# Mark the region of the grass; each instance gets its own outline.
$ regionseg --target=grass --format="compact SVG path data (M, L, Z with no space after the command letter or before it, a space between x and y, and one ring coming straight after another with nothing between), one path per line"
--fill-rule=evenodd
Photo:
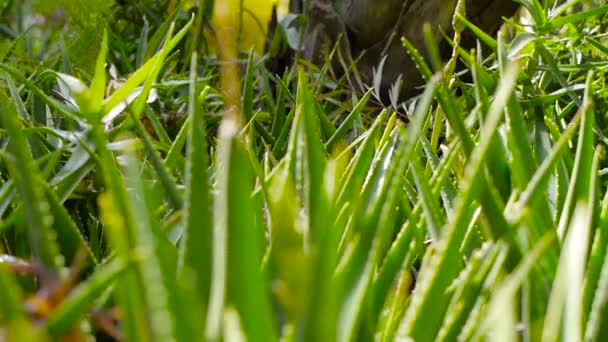
M212 15L205 9L175 2L127 2L121 5L95 1L89 10L66 4L60 12L44 2L14 2L1 9L0 42L0 290L0 339L15 341L110 339L133 341L274 341L391 341L408 337L418 341L488 340L521 341L603 341L608 336L608 198L605 191L608 93L606 86L608 7L597 1L520 1L523 10L494 37L469 24L463 11L455 15L454 56L449 62L432 56L429 62L404 39L404 48L415 60L426 81L420 95L401 104L381 105L376 88L360 92L328 65L316 67L299 60L280 73L271 67L277 53L298 38L284 25L278 25L272 53L262 56L241 50L222 10L213 18L221 44L201 32ZM469 52L458 45L463 29L478 35L478 48ZM436 43L429 34L426 42L432 51ZM341 58L336 50L328 58Z

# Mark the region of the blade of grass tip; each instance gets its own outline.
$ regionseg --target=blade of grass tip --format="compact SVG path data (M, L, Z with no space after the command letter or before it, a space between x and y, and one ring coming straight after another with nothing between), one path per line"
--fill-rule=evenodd
M159 57L154 64L144 84L143 89L140 95L133 105L131 113L135 126L136 131L143 141L146 153L162 184L168 194L169 202L173 209L180 210L183 206L183 200L169 172L165 167L160 156L153 146L147 133L139 119L144 110L147 105L147 98L161 70L166 57L170 49L174 27L172 24L167 34L167 44L165 44L160 52ZM187 31L183 30L179 33L183 37Z
M430 340L434 338L439 328L448 302L444 292L460 269L459 248L466 232L468 217L468 205L480 191L478 179L483 176L484 161L490 146L490 142L497 130L506 104L513 92L519 71L518 65L514 63L509 65L509 67L497 90L495 99L481 131L481 138L477 147L473 151L465 171L465 177L464 188L453 219L445 229L446 233L442 248L435 257L435 266L433 270L428 270L424 280L419 283L405 318L405 334L417 340Z
M6 182L2 184L2 188L0 188L0 217L4 217L5 212L10 208L13 199L16 195L15 183L11 180L7 180Z
M551 8L549 12L549 17L552 18L562 15L566 12L570 10L573 6L577 5L582 1L578 0L572 0L561 3L559 2L555 2Z
M362 188L366 176L373 159L376 147L375 145L379 137L386 112L384 110L367 131L365 139L361 143L354 156L350 161L347 170L342 178L339 191L336 202L338 207L342 206L358 195Z
M421 54L410 41L403 37L402 39L402 43L410 57L415 62L419 69L423 77L427 82L431 80L433 76L433 73Z
M582 114L585 110L583 109L573 118L565 132L561 135L559 139L555 144L550 154L543 161L529 182L526 188L522 193L516 204L512 210L507 210L511 218L510 221L514 223L520 222L523 213L522 209L539 196L545 196L542 192L543 186L548 180L555 165L558 162L561 155L567 148L570 141L574 136L577 131L583 115Z
M448 147L448 152L441 160L431 180L431 184L433 185L433 193L446 193L446 197L449 197L449 206L443 206L450 210L448 212L450 218L454 209L455 200L458 192L456 185L451 180L451 168L455 165L460 153L462 153L461 142L457 140Z
M465 125L464 115L458 107L457 101L445 84L440 84L437 91L437 98L440 105L438 111L442 110L443 115L446 117L448 125L446 129L449 130L451 129L461 141L465 155L469 157L474 147L474 142Z
M597 334L598 312L594 306L597 300L602 297L599 291L603 288L600 283L603 270L603 265L606 261L606 252L608 248L608 230L606 229L608 222L608 192L606 192L602 201L599 217L591 252L589 258L589 264L587 267L587 272L585 281L584 300L584 308L585 322L587 325L586 334L586 340L597 340L587 336Z
M149 23L145 15L143 18L144 24L141 32L139 38L139 44L137 45L136 62L135 68L140 68L143 64L148 45Z
M268 213L270 220L271 243L269 259L269 263L273 277L279 281L281 285L276 292L276 296L284 311L289 325L296 326L306 309L311 291L310 276L311 262L310 257L304 247L304 234L299 228L301 222L298 217L298 200L292 174L289 170L286 163L281 162L272 173L267 183Z
M61 60L62 68L62 72L69 75L73 74L72 70L72 66L70 60L69 61L68 51L66 46L65 35L64 33L61 33L60 38Z
M184 68L188 67L187 58L192 56L195 52L202 48L202 51L205 51L206 46L201 46L202 34L205 30L205 26L208 22L210 16L210 11L213 11L213 5L208 4L214 0L206 0L199 3L197 7L197 12L195 16L195 21L193 25L193 29L188 36L185 43L185 50L184 57L185 57L183 65Z
M179 160L183 157L183 149L186 144L189 135L191 122L191 118L189 115L184 121L167 154L164 161L165 166L171 170L181 173L182 169L178 165Z
M364 95L351 112L341 124L338 128L325 144L326 150L332 151L339 139L342 139L353 125L356 119L360 117L362 110L364 109L372 95L373 91L374 90L370 89Z
M262 77L264 85L264 91L270 94L264 98L267 107L272 109L272 121L270 128L271 133L275 140L278 139L281 130L285 123L286 114L286 95L283 87L275 87L276 82L268 70L263 69Z
M133 248L135 248L135 234L134 230L135 222L128 194L120 170L112 153L108 148L108 140L101 122L93 122L89 135L90 140L94 143L98 158L96 158L98 171L102 176L106 191L98 197L98 203L101 220L110 244L114 249L116 256L119 260L125 261L129 259ZM145 308L145 303L142 293L144 287L139 272L126 272L119 278L115 294L123 315L122 322L125 339L131 341L150 341L150 335Z
M327 229L332 216L324 177L328 171L324 147L321 141L319 129L319 117L308 78L303 69L299 69L294 119L292 124L290 140L287 147L287 154L284 159L290 173L294 175L294 179L297 195L302 202L304 215L306 219L304 228L307 232L304 244L314 251L311 256L311 267L316 271L311 274L312 293L318 293L308 298L308 305L307 318L302 329L302 333L305 339L316 340L335 339L336 333L337 306L335 302L337 297L332 294L335 289L332 282L334 269L337 262L335 252L337 248L337 233Z
M443 184L440 191L442 202L442 206L446 211L449 217L451 211L453 208L454 200L456 197L458 192L456 186L452 182L448 182ZM430 170L436 172L440 171L439 167L441 165L439 157L435 152L431 145L429 140L424 136L420 136L420 142L422 145L427 159L429 160Z
M379 147L385 143L398 127L398 114L394 111L388 118L384 126L383 121L379 121L382 126L383 131L380 139L375 142ZM388 113L387 109L382 111ZM378 120L382 119L379 115Z
M8 64L0 63L0 71L4 71L20 84L22 84L51 108L58 112L58 113L76 121L82 121L82 119L78 113L71 107L54 99L49 96L38 87L29 79L22 74L19 70Z
M155 218L148 208L151 195L145 190L140 170L140 164L132 155L126 154L125 159L127 163L127 172L125 184L130 190L128 194L132 210L133 224L133 232L135 236L135 245L140 254L140 259L136 264L142 279L142 288L147 308L146 312L153 341L174 341L178 334L176 321L179 317L172 304L171 290L175 285L172 280L168 279L169 272L163 260L164 256L157 237L159 227L153 227L159 223L154 222Z
M509 128L508 131L509 146L513 147L510 153L513 153L512 162L516 164L512 168L514 172L518 187L521 187L521 184L527 184L534 171L535 164L531 147L532 145L529 138L525 124L522 119L524 116L520 105L515 97L512 97L507 104L506 113L506 123ZM503 74L509 60L507 56L506 47L504 41L504 34L502 31L498 33L498 50L497 55L499 60L500 72Z
M185 179L185 192L184 233L180 246L180 257L179 272L183 277L184 268L188 268L193 272L194 280L194 287L199 295L202 314L206 316L209 300L210 280L212 241L212 223L209 199L209 183L207 170L209 163L206 136L206 126L200 106L196 83L197 73L197 53L192 54L190 70L189 116L192 123L189 128ZM206 86L203 92L203 99L210 92L210 88ZM202 316L199 320L206 321L206 317Z
M443 63L437 42L435 38L435 34L433 31L432 26L428 23L424 23L423 30L427 52L430 57L432 67L434 72L440 72L443 68Z
M456 13L457 19L472 32L474 33L476 37L493 51L497 51L497 44L496 40L471 22L465 17L460 13Z
M166 56L180 41L192 25L193 17L178 33L165 43L162 50L158 52L155 56L151 58L128 79L124 84L105 100L102 112L105 114L109 113L111 110L122 102L138 87L150 76L151 72L158 60L162 58L162 55ZM0 70L2 66L0 63Z
M585 37L586 41L587 41L597 49L603 53L604 55L608 56L608 48L599 41L591 37Z
M6 76L2 78L4 78L6 82L9 92L17 110L17 112L21 118L26 119L31 119L30 115L25 107L18 90L12 77Z
M537 266L538 262L554 241L555 235L548 234L538 241L530 251L526 253L520 264L515 268L513 272L504 279L497 287L489 303L489 307L488 312L482 323L481 330L487 333L499 330L505 334L494 334L488 337L492 338L490 339L502 336L504 341L514 341L504 337L509 335L516 331L514 322L515 308L511 306L515 299L516 293L527 278L530 272ZM505 322L505 317L511 318Z
M598 17L608 13L608 5L598 7L594 8L584 11L577 12L573 14L566 16L559 16L552 19L547 22L541 29L548 31L557 29L565 25L587 20L594 17Z
M505 238L511 241L514 246L518 244L513 238L513 234L508 234L511 230L503 214L504 208L504 204L495 190L495 185L492 177L480 177L475 179L475 195L481 196L479 201L484 211L484 232L488 238L494 239ZM474 163L472 159L472 153L474 146L474 141L466 127L462 112L457 104L457 100L450 90L445 84L440 84L438 88L437 95L440 104L444 111L450 126L461 141L465 155L469 157L468 164ZM504 109L510 98L503 96L499 96L500 87L495 93L495 97L488 117L490 117L491 111L499 111ZM484 160L485 167L489 169L490 174L501 174L503 170L493 170L498 165L494 165ZM516 263L515 259L519 258L519 248L515 248L510 250L512 254L509 259L512 266ZM507 78L503 77L499 85L503 86L503 91L508 88L514 88L514 84L507 86L504 82ZM483 125L488 127L493 125L498 125L499 122L490 123L490 126L486 121ZM498 100L507 102L498 107ZM512 63L516 68L517 60ZM482 129L481 136L483 138L484 131ZM496 145L490 144L489 149ZM485 151L488 156L491 152ZM513 90L510 89L509 96Z
M171 39L172 39L175 26L172 23L167 34L167 43L164 45L159 53L158 57L153 64L147 77L143 84L142 90L139 96L132 105L131 113L135 120L139 120L146 106L149 95L162 69L167 57L171 51L169 48Z
M238 67L235 63L237 51L235 32L230 24L233 3L219 2L216 7L216 15L218 19L218 39L222 64L220 71L220 81L224 95L224 117L220 127L216 170L217 176L216 195L214 199L213 248L212 275L206 333L208 340L215 341L221 339L222 329L227 304L234 306L240 316L245 337L252 341L275 341L277 337L268 281L260 268L263 254L263 239L255 215L252 194L254 187L254 175L245 146L239 139L239 132L243 124L240 100L241 88Z
M284 122L284 124L280 131L279 136L276 140L273 148L272 149L273 156L277 158L281 157L287 150L289 145L289 134L293 119L295 116L296 108L292 107L287 116Z
M410 250L410 243L413 238L412 231L426 224L422 215L422 205L418 203L400 230L385 258L384 262L378 273L374 282L373 298L384 298L390 289L393 280L400 270ZM436 194L440 192L443 184L448 177L448 173L449 167L440 165L438 173L444 176L436 177L434 176L431 181L434 185L433 192ZM433 97L433 92L431 84L429 84L418 109L422 113L429 110ZM452 156L458 155L453 151L459 151L459 148L454 147L449 150ZM412 136L416 136L417 129L412 128L412 132L407 134ZM449 165L453 159L448 156L443 162L447 161ZM412 122L412 127L417 126Z
M100 112L103 105L103 101L105 96L106 84L106 70L105 66L108 49L108 34L105 29L104 32L101 48L97 57L94 76L89 88L88 99L89 105L88 112L101 114ZM88 111L84 108L81 108L81 111ZM94 120L98 120L101 118L94 118Z
M322 141L326 141L334 134L336 130L335 123L329 119L329 114L330 114L327 110L328 105L323 105L315 101L315 111L319 124L319 134Z
M254 98L255 82L254 78L255 68L254 53L253 48L249 51L246 68L245 75L243 81L243 87L241 103L242 103L242 111L244 115L245 122L249 122L252 118L254 113Z
M125 272L118 278L114 293L119 306L121 310L121 324L123 328L123 332L127 341L151 341L147 319L144 299L142 295L144 286L141 282L140 274L137 268L132 272ZM127 226L126 221L127 217L123 216L127 212L131 216L129 208L116 206L116 202L126 195L106 192L100 195L98 202L100 216L100 220L103 224L104 232L115 251L117 259L125 262L129 260L131 254L130 250L133 248L132 235L127 229L132 229L132 225ZM105 171L113 170L109 164ZM108 182L106 186L114 184L112 182Z
M499 281L504 280L504 266L508 253L508 244L502 243L503 246L490 271L486 277L473 308L468 313L465 324L458 328L457 336L459 341L466 341L475 340L474 336L477 334L479 335L483 335L483 323L486 319L490 310L488 303L490 303L495 290L499 287Z
M131 118L133 119L135 131L142 141L144 146L144 150L149 162L156 173L167 194L169 204L173 210L181 210L184 205L182 197L173 178L170 174L169 170L166 167L160 155L156 150L142 122L138 120L132 113Z
M180 3L170 15L166 19L160 26L149 41L148 41L143 60L148 61L154 57L159 51L164 40L166 42L167 37L167 33L172 25L176 22L178 17L182 12L182 3Z
M402 161L397 158L397 154L402 152L400 148L407 145L405 144L398 145L400 135L394 129L393 133L388 140L379 143L369 167L365 171L365 179L360 190L356 191L350 201L353 201L357 208L354 219L355 233L364 235L370 239L364 239L363 243L371 243L373 235L373 222L370 218L379 215L378 206L381 202L380 199L384 198L388 190L385 185L393 180L386 176L393 171L395 164L390 162L394 160Z
M319 133L318 116L315 112L315 104L304 69L300 69L296 103L296 119L294 119L294 131L291 135L295 135L296 164L301 164L296 168L297 176L301 172L300 177L296 176L296 184L303 186L301 189L306 211L309 219L310 238L313 243L320 241L320 236L325 234L322 228L328 222L324 222L327 205L327 198L324 192L323 179L326 163L326 157Z
M582 304L585 266L590 232L593 218L592 205L585 199L577 202L564 244L556 276L552 288L543 330L542 341L556 341L561 333L567 341L582 341L583 334L582 327Z
M469 262L467 269L459 277L456 292L450 304L450 310L447 315L437 340L439 342L458 340L459 335L464 329L467 320L474 314L475 306L483 302L485 305L484 291L496 283L493 282L507 254L507 246L503 243L499 243L486 248L478 250L471 259L476 263Z
M419 196L420 200L422 203L424 212L426 216L427 226L427 230L433 241L439 241L440 237L440 227L443 227L443 214L440 210L435 198L432 193L429 183L429 179L426 178L423 170L418 159L415 157L410 162L412 168L411 169Z
M598 285L598 290L594 298L585 334L585 340L594 341L604 341L608 336L608 332L606 328L608 322L607 318L608 297L605 290L608 286L608 263L604 261Z
M398 135L403 143L394 154L389 152L386 157L397 160L387 169L381 169L367 177L388 180L383 182L366 181L362 197L369 197L365 214L362 225L369 225L362 233L364 235L363 239L374 239L368 244L372 251L363 253L360 275L357 281L358 284L349 295L348 304L352 307L343 309L345 313L340 319L340 339L349 340L353 338L359 318L359 311L368 297L373 299L369 322L371 330L375 329L375 320L384 303L387 288L382 286L383 291L378 291L378 284L372 284L372 270L378 267L388 250L393 233L388 227L395 227L396 190L401 189L402 179L396 175L402 174L406 167L408 161L412 160L412 156L417 139L430 112L429 109L435 89L435 85L440 76L436 77L428 86L422 101L416 111L414 119L406 131ZM385 145L392 150L395 146ZM380 160L379 165L385 164ZM359 248L367 249L360 245ZM366 237L365 234L372 234Z
M213 200L213 241L210 296L206 325L206 338L211 341L219 341L222 336L222 322L225 312L228 293L228 252L230 219L237 219L231 215L230 203L238 206L239 202L231 200L230 185L231 178L227 177L226 173L235 169L231 166L235 145L238 144L237 135L243 124L238 109L240 105L239 97L241 92L237 68L233 63L236 57L236 38L229 26L230 16L230 8L232 4L222 2L217 5L216 14L220 25L216 34L219 46L220 58L224 63L220 69L220 83L221 89L224 93L224 117L219 128L216 165L217 173L216 186L217 192ZM236 178L243 180L243 176Z
M377 277L374 280L376 270L381 270L385 259L390 251L394 238L396 226L403 223L406 218L415 220L412 216L401 213L395 209L402 205L401 200L401 194L404 182L401 176L407 168L408 162L411 162L416 157L406 156L400 153L409 154L408 149L406 144L404 148L395 155L396 161L393 163L396 165L391 172L386 174L387 178L394 178L391 182L387 183L388 191L383 204L378 206L380 210L380 215L376 221L378 222L375 229L376 233L374 240L370 261L373 265L374 273L370 275L372 283L369 284L368 305L367 311L368 315L367 323L372 330L377 330L376 326L378 318L381 314L382 307L386 305L387 293L388 288L394 282L394 278L384 284L379 284L383 280L388 280ZM406 257L402 265L402 270L409 270L413 261ZM411 258L417 252L415 248L410 248L409 254ZM417 239L416 243L422 243L422 241ZM417 172L422 172L420 168ZM424 234L421 230L420 234Z
M570 173L573 168L575 153L566 153L561 155L561 159L557 170L558 186L557 203L559 204L558 208L558 212L561 212L561 208L565 200L568 184L570 183L569 179ZM545 116L544 121L551 138L555 140L559 140L562 134L563 129L560 124L557 123L549 117ZM569 140L569 148L574 144ZM580 112L580 107L576 110ZM580 122L580 115L578 114Z
M558 62L551 52L548 50L546 46L537 42L536 49L539 53L548 68L551 75L557 80L560 85L562 89L569 89L570 87L568 81L561 72L559 67ZM575 92L567 92L567 94L571 100L581 106L581 101Z
M53 313L45 323L46 330L52 338L59 338L72 327L78 325L79 322L111 286L122 273L129 270L128 265L118 260L114 260L107 264L97 268L90 278L78 285Z
M567 195L559 220L559 224L557 230L558 235L561 239L566 235L569 220L574 210L574 207L579 199L587 199L589 193L591 178L586 174L591 168L593 158L595 139L593 128L595 120L593 100L590 98L592 89L592 83L593 75L590 71L587 78L587 85L585 94L581 108L582 112L581 124L575 158L575 162L572 173Z
M17 192L16 184L13 179L9 178L3 185L2 189L0 189L0 217L4 217L0 222L0 232L3 232L13 226L18 222L25 222L24 204L16 202L14 209L13 206L13 201L16 197L18 193ZM40 179L40 185L43 186L47 183L44 182L55 170L60 161L63 150L56 150L43 156L37 160L35 160L34 166L37 170L44 166L44 167L38 175ZM7 165L12 162L12 158L6 150L0 150L0 160L6 161ZM4 216L9 208L13 210L8 215ZM55 221L53 224L57 224Z
M368 339L368 331L374 331L378 315L383 303L378 301L372 304L369 300L371 294L369 290L375 268L385 254L393 235L392 227L396 226L395 213L397 198L397 193L401 194L403 180L400 176L404 171L408 159L404 157L404 152L407 148L407 144L398 145L398 134L394 134L390 142L384 146L376 156L358 203L359 208L353 219L354 223L353 233L357 234L359 242L354 242L354 251L340 273L340 281L346 284L348 291L341 312L338 329L338 341L348 341L359 338ZM369 313L368 320L364 320L364 313ZM367 326L360 332L360 326ZM369 311L363 311L369 305Z
M592 166L588 175L590 179L589 186L588 199L580 201L586 204L581 207L579 202L580 215L585 215L579 223L577 235L573 236L572 257L568 258L569 267L568 272L568 292L565 313L566 331L566 335L570 341L582 340L583 336L585 332L584 328L587 322L588 313L585 301L585 286L589 274L588 261L591 256L588 252L588 248L592 246L589 242L593 234L596 206L598 183L598 175L600 159L604 149L601 146L595 150L592 162ZM575 277L571 277L574 273Z
M431 107L433 103L433 98L442 76L440 72L433 76L427 84L425 91L420 102L416 108L413 119L402 137L407 147L405 151L405 156L407 160L411 160L415 147L418 142L418 136L423 134L422 130L431 112Z
M44 190L49 206L50 211L54 218L53 223L53 227L57 234L57 241L60 247L61 252L68 264L72 264L76 257L78 252L83 250L87 258L86 263L91 262L96 263L97 261L93 255L84 237L70 214L60 201L56 194L48 184L42 182L41 186Z
M25 208L26 232L34 258L50 270L58 271L63 265L64 261L60 256L55 233L51 228L53 221L49 205L39 184L42 180L37 175L34 160L28 148L27 140L23 133L19 117L11 101L7 99L0 104L2 121L7 130L9 140L8 149L11 153L12 160L8 162L9 172L14 180L22 202Z
M74 195L74 193L79 184L82 184L83 180L92 172L95 167L95 162L92 158L88 159L89 153L80 148L76 148L79 152L87 155L85 163L81 165L71 164L73 160L72 158L68 161L60 171L62 177L57 177L59 173L49 182L55 189L55 193L61 203L64 203L70 196Z
M479 295L484 279L492 267L499 251L499 245L485 245L473 253L467 262L466 266L461 272L447 291L454 293L447 311L441 328L437 336L437 341L451 341L456 340L457 334L456 329L462 327L467 314L474 304Z
M386 319L387 323L382 331L382 337L381 341L386 342L395 341L396 334L400 323L406 311L407 307L409 294L414 281L412 272L403 271L398 279L398 283L393 292L393 298L387 301L387 304L390 305L388 317ZM414 261L416 253L414 252L415 248L413 248L406 258L402 269L406 271L410 269Z
M158 137L159 142L167 146L173 145L171 139L164 126L159 115L150 108L150 106L146 106L144 112L145 117L149 120L152 126L154 134Z
M255 226L251 195L253 188L253 174L248 156L237 136L238 130L233 122L224 120L220 129L217 170L217 193L214 203L214 235L211 293L207 324L207 335L210 340L216 340L221 330L224 302L234 304L239 312L246 337L251 340L276 340L276 333L266 280L260 269L260 263L262 259L262 248L260 232ZM247 283L247 289L241 288Z
M567 274L566 287L566 302L564 322L567 322L565 326L565 336L574 341L579 340L583 337L583 327L589 314L586 310L590 307L586 303L588 280L589 282L593 259L591 259L587 269L585 269L587 255L588 241L592 233L597 188L599 163L603 148L597 148L593 156L589 170L584 169L580 177L589 179L585 182L589 189L582 190L577 199L578 203L571 224L577 231L569 232L565 243L566 247L563 253L570 253L563 256ZM591 131L591 125L587 123L587 131ZM598 257L592 253L589 258Z
M585 305L585 312L588 317L585 333L585 340L590 341L602 341L608 338L608 303L608 273L608 259L606 249L606 231L608 211L608 193L606 193L602 210L599 226L597 231L600 235L595 244L590 259L590 264L588 267L585 292L590 294L589 304Z
M510 148L513 187L517 189L525 189L533 176L537 164L534 159L534 154L531 148L533 145L529 137L529 130L523 120L525 116L522 109L521 105L516 97L512 97L509 101L506 109L507 143ZM531 208L535 214L527 217L531 220L529 224L530 230L530 240L534 241L542 236L546 231L555 229L548 203L546 200L530 202ZM498 32L498 47L497 56L499 60L499 69L502 74L509 60L507 54L503 31ZM558 254L557 247L554 255ZM558 261L556 256L553 260Z
M543 7L538 0L515 0L522 4L528 11L531 15L535 25L537 29L541 28L545 25L547 21L547 17L545 11Z

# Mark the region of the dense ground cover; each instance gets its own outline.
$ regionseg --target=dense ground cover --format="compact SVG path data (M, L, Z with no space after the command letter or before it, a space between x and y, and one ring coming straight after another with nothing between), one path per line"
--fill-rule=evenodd
M2 1L0 15L0 339L15 341L110 339L169 341L227 340L386 341L409 337L418 341L443 340L603 341L608 337L608 199L606 183L608 37L608 7L601 1L522 1L522 12L493 38L467 23L463 10L455 15L454 58L440 61L432 38L427 38L430 60L425 60L404 40L404 49L415 59L427 83L418 96L401 103L394 95L383 105L377 85L361 89L354 69L345 64L346 76L327 65L317 67L300 60L278 73L276 59L281 52L298 46L298 34L286 23L302 19L288 15L277 26L271 51L265 55L249 53L242 41L238 63L232 63L239 31L226 30L239 20L188 1L92 1ZM458 48L461 30L474 31L480 40L474 52Z

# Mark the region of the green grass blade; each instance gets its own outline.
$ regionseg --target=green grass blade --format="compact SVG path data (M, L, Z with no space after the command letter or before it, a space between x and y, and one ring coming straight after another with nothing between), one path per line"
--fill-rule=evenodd
M367 103L371 97L373 91L369 90L361 99L353 109L351 112L344 120L332 136L328 140L325 145L325 146L328 151L332 151L333 147L334 147L338 140L343 138L356 120L358 119Z
M585 264L588 251L592 220L592 205L585 200L577 203L564 243L559 266L552 289L543 332L542 341L557 341L560 335L570 341L582 341L583 333L582 314Z
M176 35L166 42L161 51L151 58L140 68L117 90L105 100L103 108L103 114L107 113L126 99L134 90L148 79L156 65L159 71L162 64L158 61L164 59L169 52L173 50L186 33L192 24L193 20L192 18ZM150 88L155 80L155 76L154 79L150 80L148 88ZM146 100L140 100L141 104L139 106L145 104ZM143 98L148 99L145 95Z
M53 217L50 211L50 207L39 184L44 181L40 179L37 173L32 155L28 148L27 140L23 134L20 120L13 105L10 101L3 101L1 111L3 112L2 121L7 130L10 141L8 146L12 160L9 164L11 174L25 208L26 230L33 256L46 267L52 270L58 271L64 262L60 256L55 233L51 228Z
M183 169L184 164L180 166L179 162L184 161L182 153L183 153L183 149L186 144L190 130L191 123L191 119L189 116L183 123L169 150L166 155L164 163L166 167L172 170L178 170L180 174Z
M172 293L175 289L175 264L172 256L163 249L160 233L160 225L150 210L151 198L150 192L146 191L144 183L141 176L140 165L132 156L126 156L127 162L127 172L125 184L131 190L128 194L132 218L131 228L134 235L135 247L142 253L141 258L136 264L142 279L140 290L145 298L146 309L152 340L165 341L174 341L178 337L177 324L176 306L173 300Z
M561 213L557 232L560 237L564 237L567 231L568 223L575 207L576 203L580 200L587 200L589 196L591 178L586 174L591 168L593 158L595 137L593 130L595 119L592 100L590 97L592 74L590 73L587 79L587 90L582 107L582 116L574 167L572 171L571 179L565 203Z
M485 176L481 174L484 158L489 149L489 144L497 129L505 106L511 96L518 73L517 65L511 65L497 90L495 100L492 105L486 121L482 130L480 143L471 156L469 164L465 172L466 183L460 199L460 203L456 209L454 217L445 229L445 237L438 255L434 257L433 268L427 268L423 274L405 319L404 328L405 335L416 339L431 340L436 336L445 312L448 298L443 291L453 279L461 267L458 255L458 241L462 241L467 226L466 222L469 218L466 209L468 204L480 190L478 179ZM430 257L429 253L425 257Z
M205 316L208 309L211 273L211 257L213 248L212 237L212 221L210 207L210 195L208 172L209 159L207 146L206 127L202 112L196 85L197 71L197 57L195 53L192 57L190 72L190 88L189 111L190 124L188 131L188 140L185 182L185 194L184 231L180 246L180 267L179 272L182 277L188 274L188 269L192 274L194 286L200 299L199 306ZM203 91L203 99L210 90L207 86ZM204 315L200 319L203 323L206 319Z
M61 252L65 259L66 263L71 264L75 259L79 251L84 251L87 257L87 261L91 261L96 264L96 260L91 251L84 237L66 208L62 204L57 195L48 184L44 183L41 187L45 193L45 197L48 202L51 215L54 216L52 228L56 231L57 241Z
M248 340L257 341L276 341L275 321L269 295L269 285L260 267L262 256L262 232L256 224L253 211L254 207L251 199L253 188L253 173L246 150L238 138L237 124L229 119L224 121L220 129L220 138L217 165L217 194L214 200L213 260L211 290L207 324L207 337L214 342L220 338L226 307L233 306L237 311L242 324L243 332Z
M184 205L182 197L173 178L172 178L161 157L154 147L151 139L141 122L136 117L132 116L136 133L141 139L144 146L144 150L149 161L156 173L167 194L169 204L173 210L181 210Z
M296 100L296 113L293 121L292 134L287 158L295 175L295 182L298 196L302 202L304 212L307 218L307 242L308 248L314 248L315 252L311 256L311 263L315 272L311 274L312 287L311 292L318 295L310 295L307 314L308 318L303 329L303 333L306 339L317 340L325 340L336 336L336 328L337 310L335 304L336 298L331 294L335 290L332 280L337 256L329 251L337 249L337 239L328 228L332 219L331 209L325 184L325 178L327 170L327 163L324 146L321 141L319 116L324 114L319 113L312 94L307 75L300 68L298 76L298 84Z
M505 341L513 341L515 330L515 308L513 305L516 293L522 285L527 277L534 268L553 242L555 237L554 235L547 235L537 242L529 252L524 257L519 265L514 270L514 271L498 284L490 301L488 311L482 322L482 329L477 330L482 334L488 334L489 339L499 337Z
M565 25L574 23L580 21L588 20L588 19L601 16L608 13L608 5L602 6L579 12L570 15L553 18L546 23L542 28L548 31L551 30L557 29Z

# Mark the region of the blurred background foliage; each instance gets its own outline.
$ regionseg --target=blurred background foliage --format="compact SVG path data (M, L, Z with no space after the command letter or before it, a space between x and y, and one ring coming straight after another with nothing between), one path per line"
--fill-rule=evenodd
M65 53L75 69L90 74L93 66L90 62L97 55L104 30L109 28L110 37L109 42L117 60L122 61L116 65L123 73L131 72L136 68L137 56L133 48L139 45L131 43L150 39L169 16L176 15L176 25L184 25L190 18L189 14L198 13L196 28L189 33L189 39L181 48L185 48L190 44L200 44L205 52L216 53L216 42L213 33L217 19L212 15L217 5L214 0L190 0L180 3L176 0L27 0L22 1L2 0L0 4L0 57L9 56L8 61L17 61L25 67L34 67L41 64L48 68L59 62L60 54ZM242 8L242 11L232 11L230 20L235 30L239 31L240 46L243 52L253 48L258 53L263 53L267 38L267 30L275 5L279 16L285 16L289 0L228 0L221 3L227 3L232 8ZM178 6L182 6L184 11L176 11ZM188 46L191 52L194 46Z

